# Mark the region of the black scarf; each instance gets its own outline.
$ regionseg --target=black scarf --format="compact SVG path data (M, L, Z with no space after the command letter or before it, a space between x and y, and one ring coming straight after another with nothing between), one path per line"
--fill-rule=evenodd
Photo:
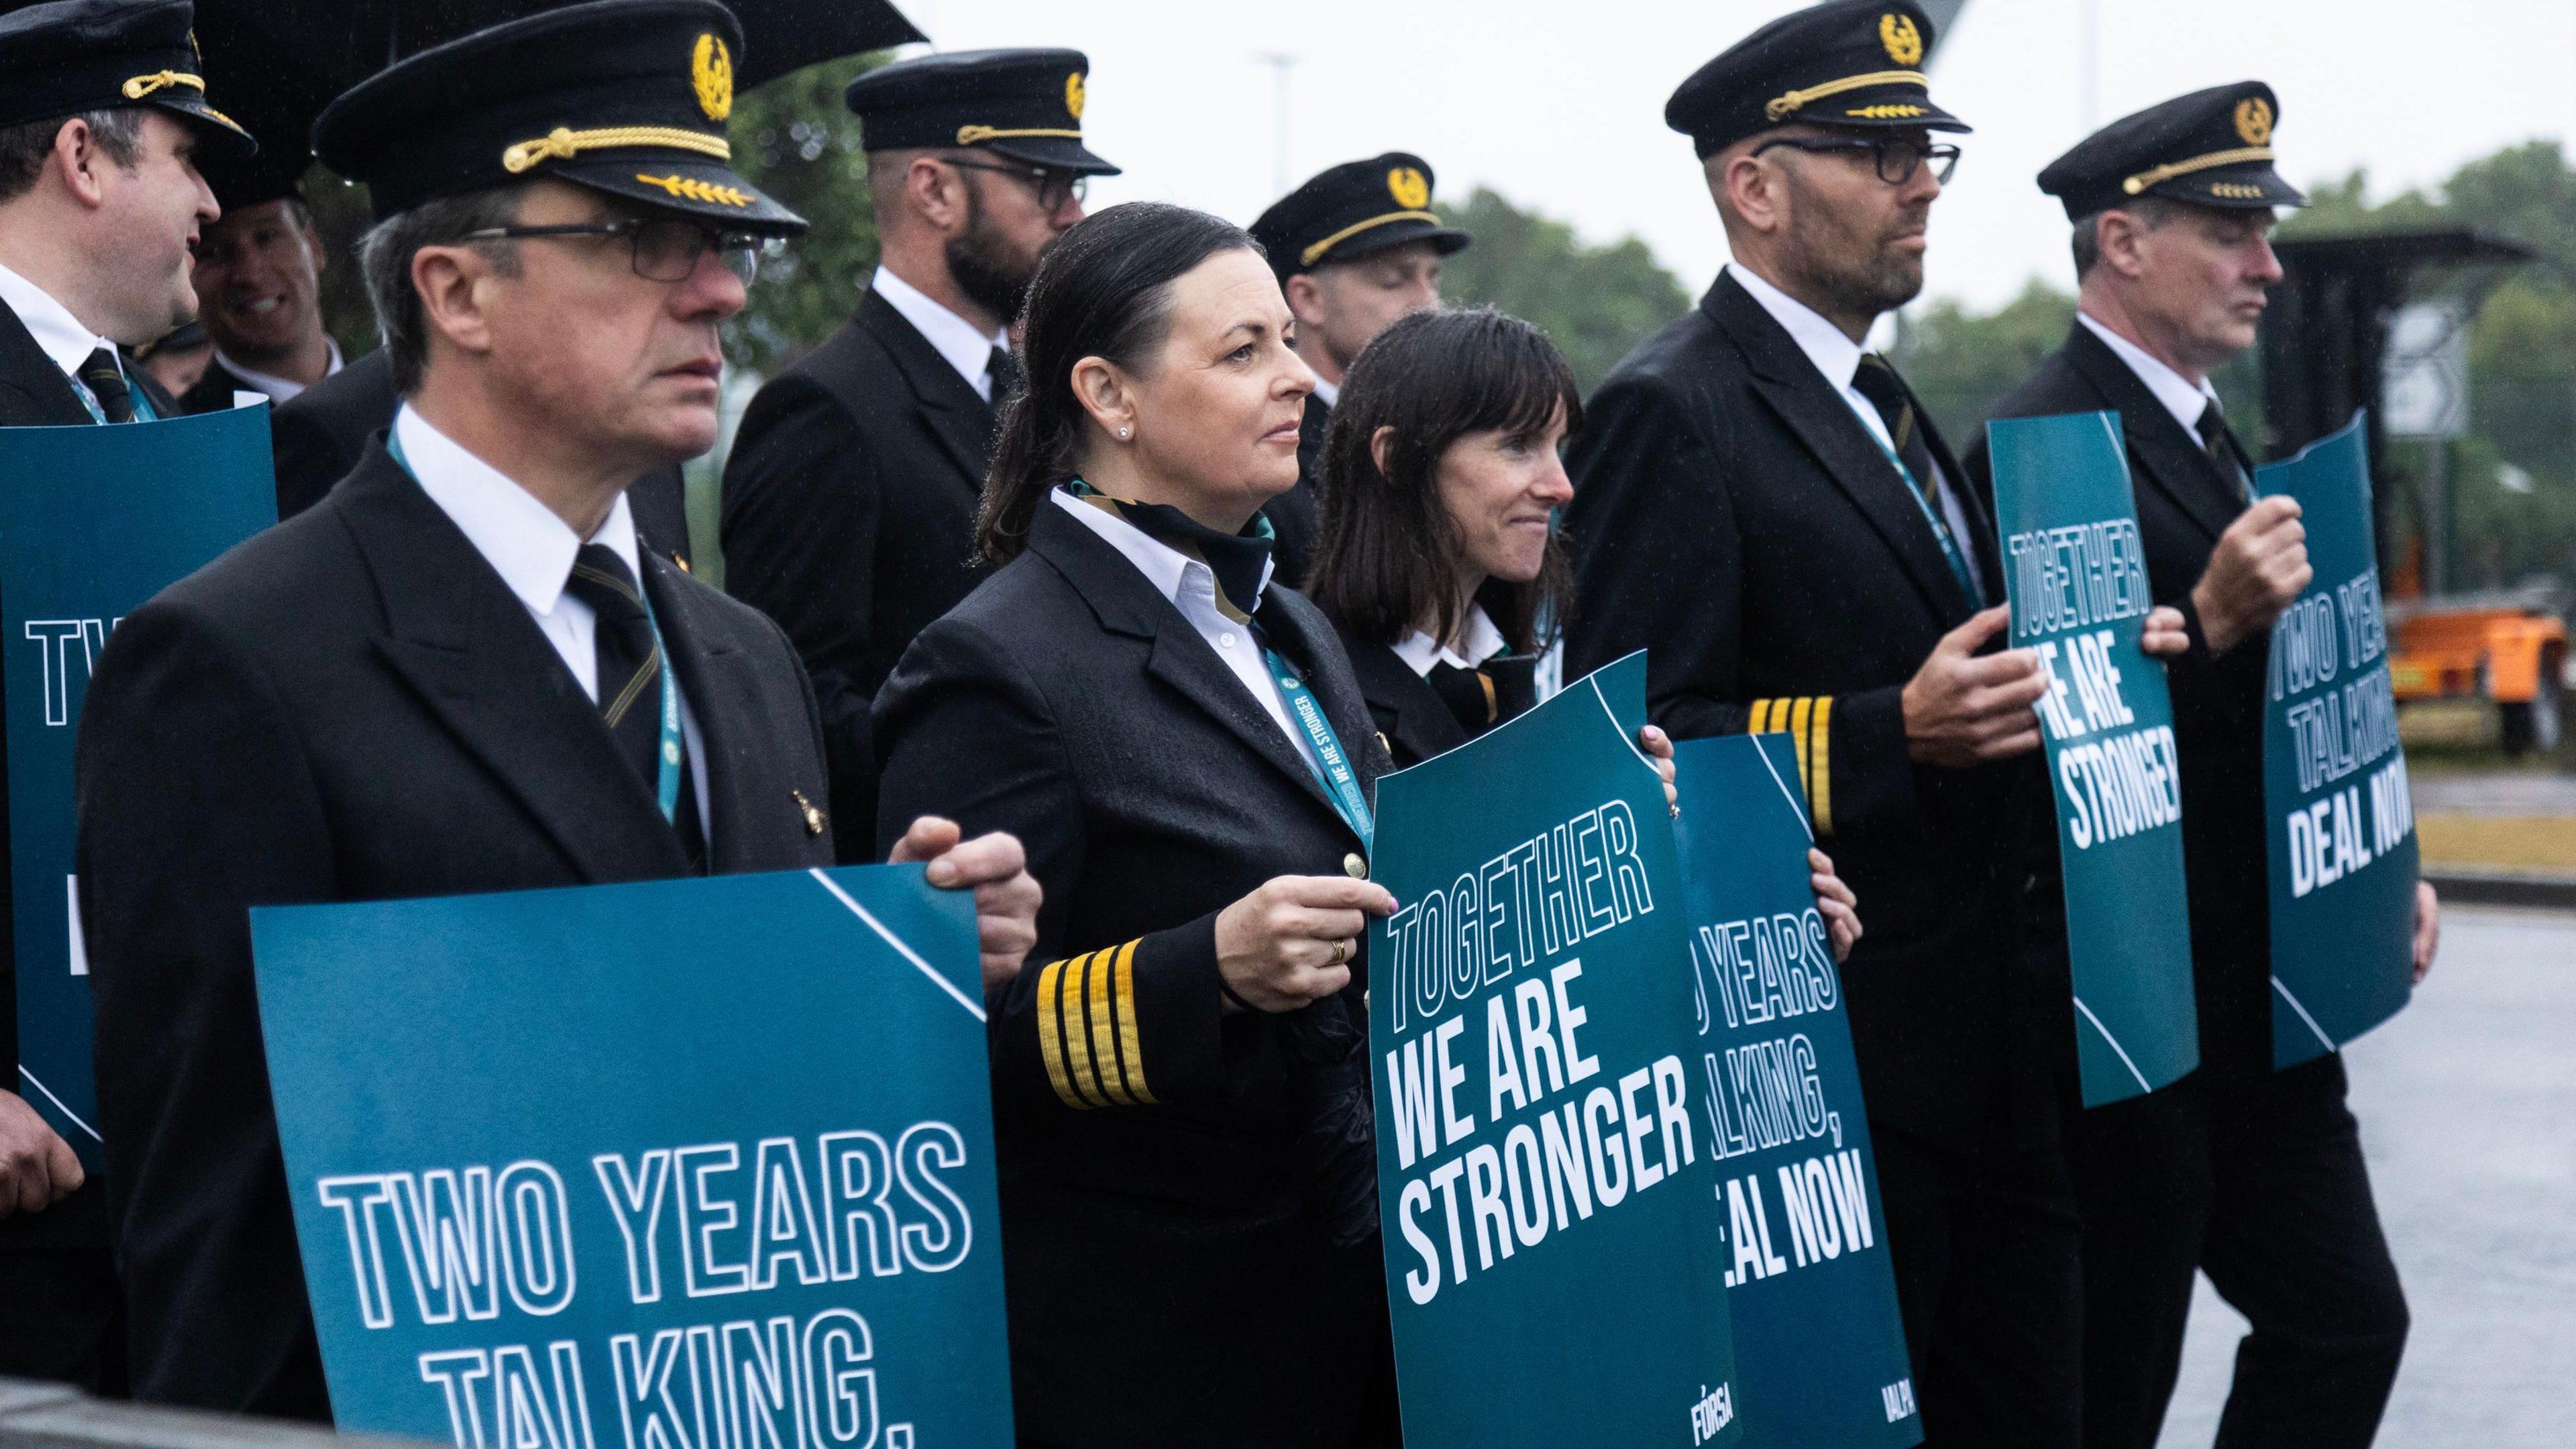
M1228 535L1201 524L1173 506L1113 498L1076 479L1066 486L1077 499L1118 516L1172 549L1207 565L1214 577L1217 608L1222 616L1238 624L1247 623L1257 609L1271 569L1275 536L1267 516L1258 513L1242 533Z

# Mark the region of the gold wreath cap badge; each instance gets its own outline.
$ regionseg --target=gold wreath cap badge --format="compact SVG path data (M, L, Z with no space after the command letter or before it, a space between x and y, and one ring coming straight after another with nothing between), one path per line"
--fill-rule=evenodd
M1077 121L1081 120L1087 100L1086 78L1082 72L1077 71L1068 75L1065 85L1065 106L1070 116Z
M1923 39L1911 17L1900 13L1890 12L1883 15L1879 24L1879 38L1890 59L1900 66L1913 67L1921 60L1923 53Z
M1399 207L1409 210L1419 210L1427 206L1430 198L1430 183L1419 169L1410 166L1395 168L1388 173L1387 182L1390 194Z
M721 123L729 117L733 102L733 69L728 49L721 38L709 31L698 36L692 55L691 76L699 106L709 120Z
M2268 145L2275 119L2271 106L2259 95L2241 100L2234 109L2234 123L2237 134L2249 146Z

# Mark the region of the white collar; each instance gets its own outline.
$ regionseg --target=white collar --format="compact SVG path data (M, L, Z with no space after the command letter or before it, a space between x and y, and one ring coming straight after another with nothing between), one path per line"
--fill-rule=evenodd
M560 599L583 541L557 514L523 488L436 429L405 402L394 421L394 435L414 477L526 607L540 616L551 615ZM640 583L642 575L629 504L622 492L592 540L613 549Z
M2108 346L2148 388L2187 433L2197 436L2198 424L2206 407L2218 401L2214 387L2205 379L2196 387L2166 364L2097 319L2079 309L2077 319Z
M1207 574L1212 588L1213 572L1208 565L1171 547L1113 511L1082 500L1063 487L1051 490L1050 499L1126 556L1164 597L1179 606L1185 581L1193 568ZM1260 590L1265 593L1277 566L1275 555L1265 566Z
M98 348L107 348L112 356L118 356L114 342L91 331L64 305L32 281L4 266L0 266L0 298L17 316L40 348L68 377L77 378L81 367Z
M1329 409L1337 405L1340 384L1327 381L1317 374L1312 392Z
M248 387L265 395L275 404L282 404L301 394L310 385L291 379L254 370L231 359L218 347L213 355L220 364ZM328 353L326 377L341 371L343 360L335 341L325 336Z
M999 329L988 335L881 264L873 275L870 288L892 305L987 402L991 401L990 354L994 348L1007 348L1007 332Z
M1446 647L1420 629L1413 630L1392 646L1395 653L1418 676L1427 676L1438 663L1446 662L1456 668L1471 670L1507 649L1507 642L1481 605L1472 605L1459 631L1464 653Z
M1726 270L1792 338L1827 381L1838 390L1849 390L1865 349L1820 314L1759 276L1749 267L1729 263Z

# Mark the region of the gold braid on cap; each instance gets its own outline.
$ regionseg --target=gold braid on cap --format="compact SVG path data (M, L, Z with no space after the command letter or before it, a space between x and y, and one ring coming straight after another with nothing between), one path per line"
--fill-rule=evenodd
M504 170L516 176L549 159L571 159L586 150L644 147L665 147L696 152L725 162L731 159L730 145L723 137L681 128L657 126L629 126L586 130L558 127L543 138L513 144L503 151L501 161Z
M164 70L155 73L133 77L123 82L121 92L129 100L138 100L159 90L174 86L183 86L203 93L207 87L202 77L192 74Z
M1330 250L1341 242L1365 230L1402 220L1419 220L1445 226L1445 220L1436 213L1423 210L1405 210L1378 215L1344 228L1303 249L1299 256L1301 265L1311 267Z
M1040 128L1005 129L982 125L965 125L956 132L956 145L965 146L996 139L1031 137L1047 137L1080 140L1083 134L1079 129Z
M2127 178L2121 183L2125 195L2137 196L2152 187L2179 176L2211 168L2256 161L2270 162L2275 158L2275 151L2267 146L2251 146L2209 153L2182 161L2166 164Z
M1918 70L1891 70L1851 76L1802 90L1792 90L1768 102L1765 107L1765 117L1772 122L1782 121L1811 102L1856 89L1884 85L1910 84L1922 87L1928 92L1928 76Z

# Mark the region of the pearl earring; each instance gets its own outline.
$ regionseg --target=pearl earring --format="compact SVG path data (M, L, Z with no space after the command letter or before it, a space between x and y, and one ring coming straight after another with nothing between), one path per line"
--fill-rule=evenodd
M1128 439L1131 435L1132 429L1123 425L1118 432L1118 436L1122 441Z

